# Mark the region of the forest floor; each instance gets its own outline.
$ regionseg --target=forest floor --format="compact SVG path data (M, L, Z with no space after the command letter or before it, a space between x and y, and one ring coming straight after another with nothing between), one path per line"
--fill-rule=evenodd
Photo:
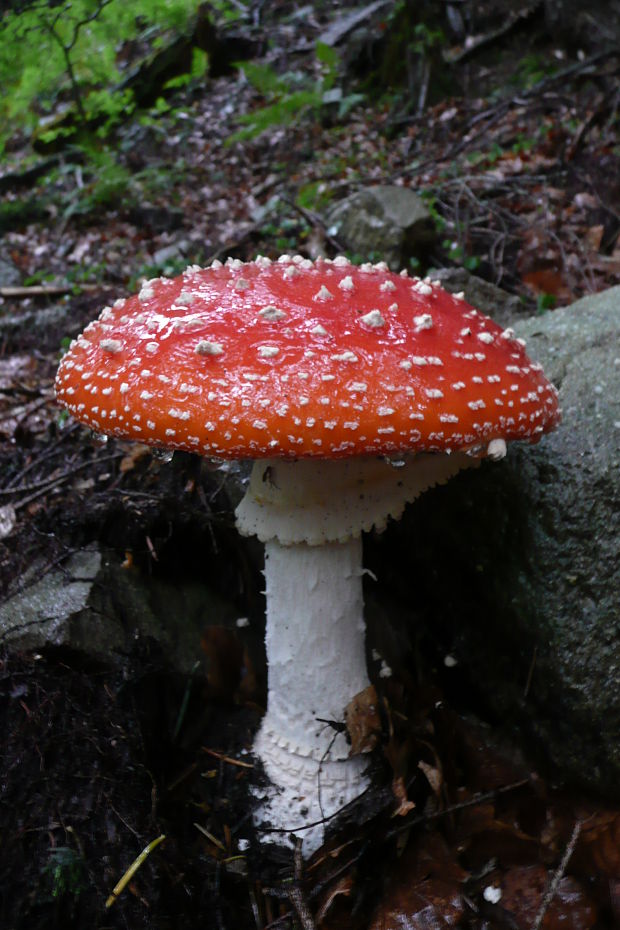
M288 251L334 255L339 247L320 218L326 203L374 183L396 183L425 191L440 230L424 268L464 266L522 298L524 310L539 313L620 282L620 179L618 54L569 52L555 44L537 18L452 64L449 93L429 91L418 114L395 92L373 102L367 97L342 118L318 109L298 113L288 126L273 124L257 137L230 142L241 114L255 112L265 100L238 71L179 92L160 113L119 130L116 161L102 160L98 170L62 155L56 169L26 189L4 187L4 204L13 208L23 198L43 204L44 216L5 226L1 249L20 274L20 284L0 291L0 591L5 598L95 539L121 559L130 550L139 571L176 572L181 532L199 540L214 532L229 550L232 519L224 497L205 510L198 489L214 479L206 467L184 454L165 464L143 448L93 444L86 431L65 422L54 405L52 385L61 347L110 301L133 290L143 279L229 255L244 259ZM260 717L264 688L238 692L239 661L217 692L203 679L191 689L152 644L139 644L120 669L62 651L16 654L7 649L0 663L0 720L3 734L0 857L0 925L15 930L208 926L222 930L281 928L375 930L436 927L601 930L620 925L620 812L541 776L486 723L473 718L466 693L448 695L430 670L414 685L399 667L383 693L384 733L374 761L378 788L355 809L308 864L290 853L261 847L251 832L246 755ZM312 48L327 23L310 15L306 22L278 28L268 59L273 70L321 78ZM112 888L141 849L166 834L116 900L104 907ZM4 173L17 175L33 155L27 139L15 138ZM238 597L240 615L258 608L254 591ZM227 644L208 655L227 668ZM187 574L200 573L199 559L188 556ZM183 736L174 733L183 706Z

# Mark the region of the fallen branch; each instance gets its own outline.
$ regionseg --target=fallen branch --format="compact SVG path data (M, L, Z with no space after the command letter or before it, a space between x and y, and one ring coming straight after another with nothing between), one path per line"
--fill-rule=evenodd
M48 285L14 286L0 287L0 297L25 299L30 297L51 296L60 296L77 291L92 292L99 291L105 289L106 285L100 284L66 284L64 285Z
M362 9L356 9L335 20L328 27L319 37L317 41L328 46L333 47L339 43L347 35L375 13L388 6L388 0L376 0Z
M288 899L294 910L300 926L304 930L316 930L316 925L302 886L303 873L302 840L297 837L294 852L294 876L292 881L284 882L278 887L263 887L263 893L269 894L280 899ZM270 930L280 925L283 920L291 916L291 912L281 916L267 925L263 930Z
M201 750L218 760L236 766L251 769L255 766L252 764L240 761L218 751L203 746Z
M569 841L559 866L553 876L545 894L541 907L537 914L532 926L532 930L540 930L549 907L557 891L560 882L563 877L570 859L573 853L581 831L582 824L582 820L577 820L575 824Z
M541 5L541 0L535 0L532 5L523 10L519 10L508 17L502 25L490 32L474 36L468 36L464 47L458 47L454 49L448 49L443 56L445 61L452 65L473 54L480 49L509 33L515 27L520 24L539 9Z
M445 808L428 813L417 814L398 826L387 831L385 838L389 839L419 824L429 822L468 808L493 800L502 795L517 790L530 784L530 778L525 778L506 785L474 796L464 801L450 805Z
M23 507L37 497L46 492L62 484L71 478L77 472L102 462L112 461L123 457L124 453L117 452L71 466L61 474L45 481L5 488L0 488L0 497L10 497L32 492L28 497L18 502L14 505L16 509Z
M319 215L299 205L292 200L285 196L281 196L280 199L294 210L314 229L318 229L320 233L339 254L345 250L341 242L329 233L327 226Z

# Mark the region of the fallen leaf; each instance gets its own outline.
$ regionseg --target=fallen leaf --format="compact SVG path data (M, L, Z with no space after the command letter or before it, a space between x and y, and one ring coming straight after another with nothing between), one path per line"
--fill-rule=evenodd
M599 251L604 233L604 225L595 225L585 230L585 240L588 245L593 251L597 252Z
M533 270L523 275L522 279L524 284L535 294L550 294L562 301L567 301L571 299L571 294L570 290L566 285L562 276L558 271L552 268L540 268L542 269Z
M585 192L578 192L574 197L574 204L578 207L582 208L595 209L599 206L599 201L593 194L583 191Z
M614 810L597 812L584 820L575 852L575 861L579 863L585 873L598 873L616 881L620 881L620 811Z
M415 803L408 798L406 787L403 776L395 776L392 781L392 790L398 802L398 806L392 816L403 816L407 814L415 808Z
M349 897L353 890L354 885L352 873L343 876L334 884L328 888L318 908L316 915L316 922L319 926L325 919L329 910L337 897L342 896Z
M443 783L443 776L440 768L431 765L421 760L418 763L418 767L424 774L433 792L437 796L439 796Z
M16 513L12 504L7 504L0 507L0 539L4 539L8 537L16 526Z
M378 711L378 697L374 686L370 685L364 690L355 695L346 707L344 713L345 722L351 743L350 755L354 755L369 752L377 745L381 730L381 723Z
M464 903L461 887L468 874L456 862L449 848L438 834L420 836L418 841L407 848L395 867L384 891L381 902L374 911L368 930L447 930L458 925L464 915Z
M501 879L501 898L498 905L512 918L513 924L519 930L530 930L545 900L553 874L540 865L511 868ZM541 926L543 930L589 930L594 926L597 916L596 910L580 883L570 876L565 876L560 879L553 897L549 903Z
M128 452L121 460L119 467L120 472L124 474L130 471L147 455L151 454L152 450L147 446L143 444L136 443L131 446Z

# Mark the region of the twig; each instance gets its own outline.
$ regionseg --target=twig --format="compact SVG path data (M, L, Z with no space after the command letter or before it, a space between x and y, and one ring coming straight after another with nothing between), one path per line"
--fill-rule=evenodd
M82 427L77 421L72 423L62 431L60 437L50 444L34 458L17 474L6 484L2 491L9 491L18 481L23 482L24 476L35 468L42 462L47 459L55 453L58 446L62 444L66 438Z
M251 769L254 767L252 763L246 763L232 758L222 753L203 746L202 751L223 762L239 767Z
M260 228L260 223L255 222L240 231L236 239L225 242L217 249L209 255L204 264L208 266L216 259L218 259L226 253L230 254L234 249L238 248Z
M25 298L45 296L59 296L76 291L94 292L106 289L107 285L103 284L79 284L54 285L9 286L4 287L0 287L0 297L25 299Z
M469 41L464 48L458 48L454 50L448 50L444 55L444 60L450 64L456 63L471 55L479 49L491 43L505 35L524 20L537 11L541 4L540 0L536 0L534 4L524 10L520 10L508 16L507 20L499 27L486 33L475 36L468 37Z
M425 55L422 61L421 78L419 84L419 91L417 107L417 115L421 117L425 110L431 74L431 64L429 58Z
M187 711L193 682L195 674L200 666L200 661L196 660L193 665L189 675L178 715L172 737L173 744L177 739Z
M460 139L439 157L435 156L425 159L421 162L412 166L411 172L412 176L418 175L427 167L452 160L488 132L490 127L501 120L513 106L521 106L547 89L559 83L564 84L571 78L588 71L591 66L619 54L616 48L611 48L597 53L537 82L533 87L511 97L502 99L492 106L473 115L459 133ZM415 122L418 116L399 120L399 123ZM480 122L486 122L475 134L470 131Z
M112 891L105 904L106 910L116 902L118 896L123 890L129 882L135 873L141 866L150 854L166 837L162 834L146 846L126 871Z
M0 488L0 497L10 497L24 493L34 492L34 496L38 496L72 477L76 472L93 466L99 463L109 461L123 457L124 453L118 452L92 460L75 465L60 475L45 482L41 483L35 483L8 488ZM22 506L27 502L33 498L32 497L24 501L19 502L17 506Z
M5 422L12 419L16 420L16 428L22 426L29 417L41 407L50 403L50 397L38 395L19 410L20 415L17 417L15 405L7 410L0 418L0 422ZM6 398L7 392L3 391L2 393Z
M295 841L294 858L294 876L292 882L283 883L280 887L263 888L264 893L270 894L281 899L287 898L293 907L302 930L316 930L316 925L305 895L302 886L303 870L302 841L298 836ZM277 926L285 919L291 916L290 912L281 916L267 925L266 930Z
M261 917L256 894L254 888L248 883L248 894L250 899L251 907L256 927L256 930L263 930L263 922Z
M205 828L198 823L194 822L193 826L220 850L226 852L226 848L224 844L217 838Z
M338 239L333 236L329 233L326 225L322 219L314 212L300 206L285 196L281 195L279 199L300 214L312 228L319 228L326 239L338 253L343 251L343 246Z
M294 882L288 889L288 897L296 912L302 928L302 930L316 930L316 926L311 912L302 888L303 866L302 849L302 840L298 837L295 842L294 859Z
M516 790L529 784L530 780L528 777L518 781L482 794L479 794L467 800L430 813L419 814L387 832L385 838L389 839L421 823L425 823L477 805L496 798L501 795Z
M542 905L537 914L532 926L532 930L540 930L549 907L557 891L560 882L564 875L567 866L573 853L582 828L582 821L578 819L575 824L570 838L561 861L551 880L543 899Z

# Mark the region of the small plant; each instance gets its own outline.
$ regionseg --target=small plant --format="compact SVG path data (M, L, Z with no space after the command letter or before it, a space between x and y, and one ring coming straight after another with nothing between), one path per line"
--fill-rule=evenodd
M469 163L474 166L494 165L504 154L504 150L499 143L493 142L487 150L481 151L475 151L470 153L466 156Z
M115 153L107 147L88 146L81 148L86 161L84 173L87 182L81 187L76 187L68 196L68 201L63 213L64 220L75 214L84 214L96 208L109 206L121 198L126 199L132 185L132 176L129 170L119 162Z
M54 125L48 115L73 103L77 124L83 124L95 117L105 125L115 121L133 107L133 99L127 91L112 91L123 79L116 54L123 43L147 34L144 23L148 23L148 37L168 29L183 33L196 11L196 0L140 0L125 4L102 0L32 0L27 4L15 4L15 10L0 15L0 151L16 130L37 130L47 118L44 142L74 134L76 126ZM192 73L201 66L197 59L192 65Z
M434 224L436 231L439 233L443 232L446 226L446 221L439 211L437 205L437 196L430 190L421 190L421 196L424 202Z
M432 50L445 44L446 40L444 32L439 28L433 29L422 22L417 24L414 29L414 39L409 43L412 51L421 56L425 56Z
M457 242L448 239L444 239L442 243L443 248L447 251L449 259L458 265L460 265L470 272L474 271L480 266L481 262L480 257L473 255L465 255L465 251L462 245Z
M75 285L74 292L79 293L81 284L96 282L100 282L105 279L107 271L107 266L104 262L92 263L94 264L84 265L79 264L72 268L68 268L65 273L66 280Z
M545 78L553 75L557 69L554 59L536 54L530 54L523 57L518 64L513 79L514 84L524 89L529 89L533 87Z
M168 166L150 165L138 172L133 172L127 168L117 150L100 142L96 139L91 143L73 147L72 154L79 164L80 184L70 177L77 173L76 161L68 161L60 168L46 176L44 188L47 193L54 187L56 173L62 182L55 199L63 221L75 215L84 215L94 210L112 208L120 206L126 209L139 201L143 202L151 197L166 191L169 204L174 200L174 191L169 190ZM184 169L180 165L179 173Z
M49 878L51 885L51 898L58 899L66 896L77 899L85 888L85 864L83 858L72 847L62 846L50 848L49 859L43 871Z
M344 95L336 85L339 67L339 58L334 49L322 43L316 43L316 58L321 75L315 81L300 71L279 75L268 65L255 62L245 62L240 66L248 80L267 102L264 106L239 117L238 122L246 126L230 136L228 143L256 137L266 130L276 126L285 126L297 123L307 112L314 112L316 116L325 104L338 104L337 117L341 119L364 98L361 94Z
M313 181L304 185L297 191L296 202L300 208L317 212L322 212L328 204L332 196L328 185L323 181Z
M522 154L526 154L532 150L535 146L535 140L527 136L522 133L518 133L517 138L511 147L511 151L515 154L519 155Z
M537 314L541 315L552 309L556 306L557 300L556 295L544 292L537 296Z

